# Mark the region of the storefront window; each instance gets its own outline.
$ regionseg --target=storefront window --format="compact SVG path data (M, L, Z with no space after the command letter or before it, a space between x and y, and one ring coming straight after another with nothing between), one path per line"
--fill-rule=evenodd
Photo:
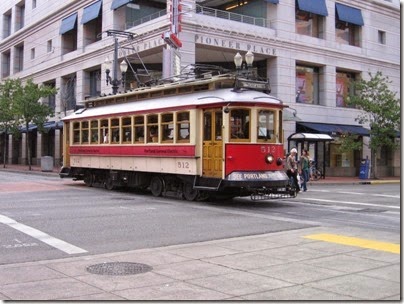
M336 106L339 107L348 107L346 104L346 98L354 93L353 83L355 79L355 74L351 73L337 72L336 81Z
M296 66L296 102L300 103L311 104L319 104L318 94L319 90L319 69L316 67L312 67Z

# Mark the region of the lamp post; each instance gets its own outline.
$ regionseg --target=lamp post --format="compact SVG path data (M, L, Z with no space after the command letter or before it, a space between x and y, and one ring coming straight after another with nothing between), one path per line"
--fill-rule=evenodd
M254 56L250 49L246 54L245 57L245 59L247 67L247 77L248 79L253 65L254 60ZM243 59L242 55L238 52L237 53L234 57L234 62L236 67L237 73L237 75L240 75L240 71L244 70L243 69L242 67L243 63Z
M115 39L114 54L114 58L113 62L110 61L108 57L105 59L104 63L106 75L106 83L107 85L111 84L112 86L112 91L114 95L117 94L118 90L120 84L125 85L125 75L127 71L128 67L128 65L124 58L119 66L122 74L122 78L118 80L118 68L117 64L118 60L118 42L116 37ZM112 72L113 74L112 79L110 75L111 69L112 67Z

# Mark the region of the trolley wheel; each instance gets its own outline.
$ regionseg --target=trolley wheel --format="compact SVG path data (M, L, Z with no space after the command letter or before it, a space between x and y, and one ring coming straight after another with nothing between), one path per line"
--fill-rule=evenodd
M93 186L94 182L94 176L91 171L87 170L84 174L84 176L83 180L86 186L91 187Z
M104 185L105 189L110 190L114 190L115 188L112 177L111 175L108 175L105 181Z
M161 177L158 176L154 176L151 180L150 185L150 189L153 196L158 197L162 195L164 188L164 183Z
M193 185L191 183L186 182L183 186L183 192L184 198L188 201L193 201L198 197L199 193L199 191L195 189L193 189Z

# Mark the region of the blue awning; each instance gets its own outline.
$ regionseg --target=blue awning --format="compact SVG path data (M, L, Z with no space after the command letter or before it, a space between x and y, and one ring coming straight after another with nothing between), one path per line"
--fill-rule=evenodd
M84 8L81 24L85 24L97 18L100 14L102 1L100 0L91 5Z
M124 5L128 4L129 3L133 1L131 0L115 0L112 2L111 9L114 10L115 10L119 8Z
M362 15L361 10L356 8L337 3L336 4L336 10L338 18L341 21L350 23L355 25L362 26L364 25L364 23Z
M347 133L354 134L364 136L370 136L370 130L365 128L361 126L350 125L328 124L319 123L303 122L297 122L297 125L313 131L329 134L335 134L340 133L338 134Z
M60 34L62 35L76 28L77 16L79 14L75 13L65 18L62 21L60 29Z
M299 9L300 10L318 15L324 16L328 16L328 13L326 5L325 0L297 0L297 4Z
M274 4L279 4L279 0L265 0L266 2Z

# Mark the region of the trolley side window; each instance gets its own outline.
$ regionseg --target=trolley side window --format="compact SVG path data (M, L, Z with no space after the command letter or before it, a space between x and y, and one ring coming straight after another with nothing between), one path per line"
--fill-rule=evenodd
M98 144L99 142L99 133L98 124L98 120L92 120L90 123L90 132L91 144Z
M172 113L168 113L166 114L162 114L161 117L161 122L162 138L163 142L165 142L172 143L174 139L174 128L173 115Z
M126 117L122 118L122 135L123 139L122 142L128 144L132 143L132 117Z
M190 115L189 112L180 112L176 113L177 135L177 142L188 142L191 140L189 139L190 133L190 123L189 119Z
M89 144L89 122L87 121L82 121L81 124L81 144Z
M103 140L103 143L106 144L110 142L109 135L109 123L108 119L105 119L101 120L101 132Z
M157 128L159 127L158 122L158 115L156 114L151 115L147 116L147 141L148 143L151 142L155 143L158 142L159 129Z
M80 144L80 122L74 122L73 125L73 144Z
M250 138L250 110L246 109L232 109L229 116L230 120L230 141L248 141Z
M116 144L120 142L120 130L119 125L120 127L119 118L113 118L115 119L111 119L111 143L115 143Z
M210 141L212 138L212 133L211 135L212 129L212 113L210 112L206 112L205 111L203 120L204 134L204 141Z
M270 110L260 110L258 114L258 115L257 129L258 141L268 141L275 142L275 112Z
M144 116L142 115L140 116L135 116L134 119L134 137L135 135L134 142L135 144L140 143L144 143L144 128L145 130L144 123Z

